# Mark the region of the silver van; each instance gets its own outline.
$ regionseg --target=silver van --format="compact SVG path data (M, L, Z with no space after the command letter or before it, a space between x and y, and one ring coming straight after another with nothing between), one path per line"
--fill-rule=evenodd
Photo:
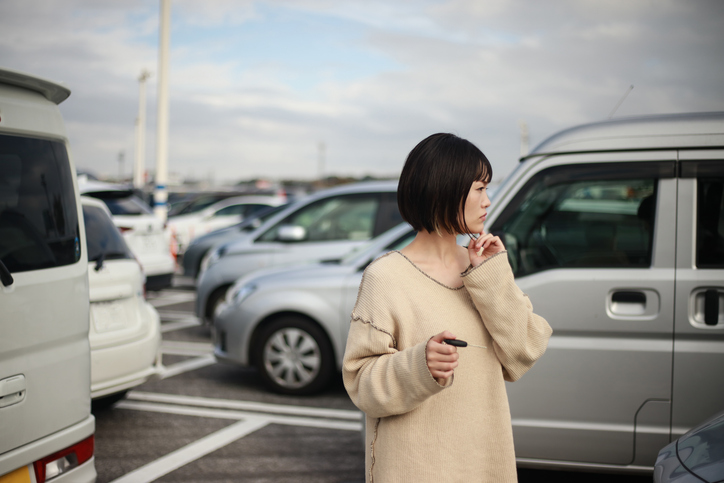
M523 379L508 386L518 463L524 466L574 466L581 468L651 472L659 449L724 407L724 113L700 113L620 119L575 127L550 137L525 158L499 188L489 212L487 230L503 235L518 286L529 295L536 312L547 319L554 330L547 353Z
M74 167L69 155L67 138L58 105L70 95L68 88L39 78L8 70L0 70L0 458L0 482L94 482L96 477L93 458L95 421L90 412L89 302L85 232Z

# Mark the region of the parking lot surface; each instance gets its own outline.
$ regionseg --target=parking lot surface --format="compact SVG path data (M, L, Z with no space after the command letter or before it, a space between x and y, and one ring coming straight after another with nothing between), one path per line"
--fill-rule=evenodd
M194 290L187 285L149 295L149 300L161 314L163 338L162 350L165 369L160 378L148 382L128 393L128 397L108 408L96 408L96 465L99 483L188 482L364 482L364 452L360 434L361 414L350 401L340 381L322 394L304 397L284 396L268 392L254 370L216 363L212 353L209 329L200 325L193 315ZM651 476L626 476L519 469L520 482L594 482L614 481L626 483L651 482Z

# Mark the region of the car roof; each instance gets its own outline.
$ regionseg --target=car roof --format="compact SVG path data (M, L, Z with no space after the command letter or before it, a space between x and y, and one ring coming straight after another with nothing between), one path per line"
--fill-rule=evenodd
M268 204L271 202L270 206L274 205L283 204L284 200L280 197L275 195L245 195L241 196L231 197L216 202L204 209L210 211L214 211L229 206L239 204Z
M100 208L107 213L110 218L111 215L110 211L105 203L97 198L93 198L89 196L81 196L80 198L82 206L92 206Z
M545 154L633 150L671 149L715 147L724 147L724 112L703 112L616 118L604 121L576 126L557 133L543 141L528 155L520 161Z
M19 87L40 93L47 99L56 104L59 104L69 97L71 93L70 89L60 84L40 77L5 68L0 68L0 83Z

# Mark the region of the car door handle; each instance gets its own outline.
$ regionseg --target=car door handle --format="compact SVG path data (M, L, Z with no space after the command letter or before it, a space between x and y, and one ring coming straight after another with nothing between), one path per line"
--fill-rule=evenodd
M718 325L719 313L719 292L715 289L707 289L704 295L704 321L706 325L713 326Z
M1 380L0 381L0 408L2 408L19 403L25 398L26 390L26 381L24 375L20 374Z
M625 316L636 315L642 315L646 313L646 308L647 298L645 293L640 291L616 291L611 296L611 302L610 309L613 314Z

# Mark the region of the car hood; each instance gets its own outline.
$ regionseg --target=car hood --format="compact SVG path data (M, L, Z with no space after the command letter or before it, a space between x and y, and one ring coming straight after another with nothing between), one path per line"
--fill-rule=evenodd
M215 243L219 241L227 239L231 240L237 237L246 237L250 232L242 232L239 227L239 223L231 226L218 229L198 237L191 243L198 244L205 243L203 244Z
M283 286L301 286L313 279L320 278L325 278L337 276L341 277L345 277L355 271L356 267L348 265L341 265L337 263L301 262L299 264L268 268L257 270L237 280L233 287L238 287L249 283L253 283L263 287L272 285L276 287Z

